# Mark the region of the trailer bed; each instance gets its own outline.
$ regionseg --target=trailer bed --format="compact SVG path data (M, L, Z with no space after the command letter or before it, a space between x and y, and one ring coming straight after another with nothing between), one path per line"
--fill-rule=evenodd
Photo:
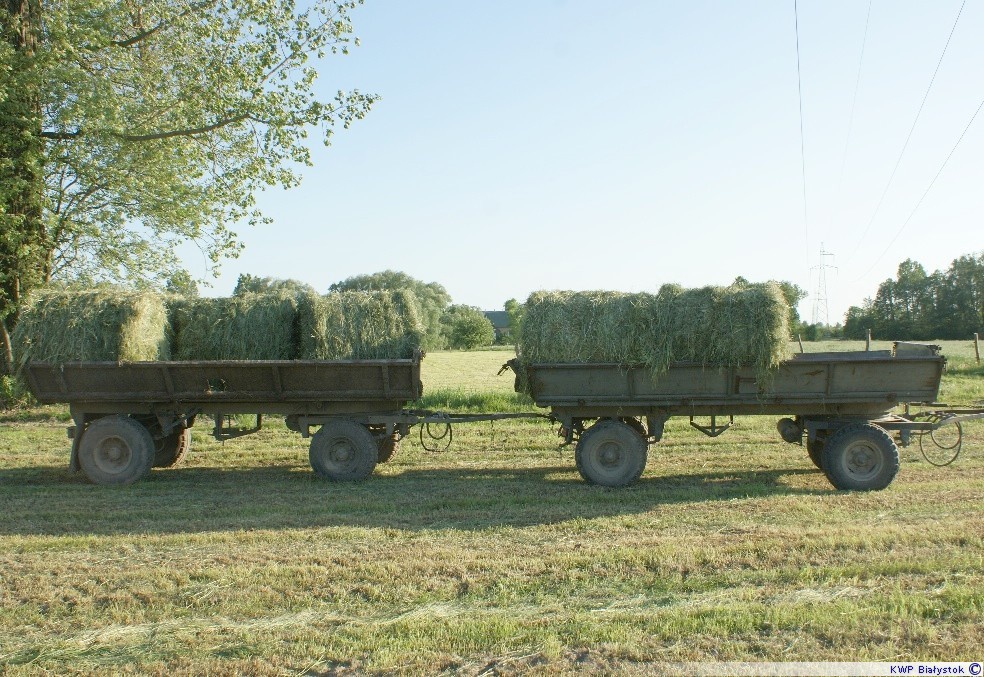
M31 363L26 371L31 392L42 403L66 403L93 413L142 413L168 408L179 410L193 408L203 413L266 413L307 414L398 409L421 396L420 357L404 360L190 361L134 362L79 362L60 364Z
M751 368L714 368L691 363L676 363L655 379L647 366L631 367L614 364L534 364L526 366L525 375L535 404L561 413L572 409L585 416L605 416L618 409L624 415L645 415L654 410L673 415L792 414L840 414L873 415L885 412L902 402L933 402L937 398L945 359L935 355L894 355L889 351L800 354L782 364L763 378Z

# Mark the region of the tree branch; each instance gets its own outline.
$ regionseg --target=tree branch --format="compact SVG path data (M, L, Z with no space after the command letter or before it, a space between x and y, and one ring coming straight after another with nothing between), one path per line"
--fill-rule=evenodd
M129 134L112 131L106 132L111 136L124 141L133 141L138 142L145 141L160 140L184 136L198 136L247 119L255 119L245 113L218 120L213 123L199 127L187 128L141 134ZM39 134L42 138L56 140L71 140L85 136L85 131L80 129L71 132L53 131L43 131Z

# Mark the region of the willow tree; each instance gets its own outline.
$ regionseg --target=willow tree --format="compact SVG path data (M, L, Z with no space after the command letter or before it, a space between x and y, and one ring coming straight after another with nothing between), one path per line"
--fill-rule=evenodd
M315 129L327 145L333 130L365 115L375 98L355 90L317 96L311 58L344 53L355 43L349 12L362 0L312 0L299 8L289 0L0 0L0 306L5 356L9 359L9 331L16 322L19 302L32 287L57 279L86 283L100 280L142 282L165 280L180 267L174 252L177 244L194 241L213 265L241 250L233 225L264 222L253 196L267 186L294 186L300 178L295 168L310 163L307 135Z

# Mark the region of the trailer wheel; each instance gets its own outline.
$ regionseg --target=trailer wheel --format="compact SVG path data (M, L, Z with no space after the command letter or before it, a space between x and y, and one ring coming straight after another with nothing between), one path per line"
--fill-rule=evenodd
M156 441L155 442L155 451L153 467L162 468L173 467L181 461L189 449L191 444L191 431L188 427Z
M608 419L598 422L581 435L576 447L575 456L577 467L582 477L589 483L609 487L618 487L630 485L640 477L645 467L647 458L647 445L645 439L631 426L625 423Z
M337 420L324 424L312 437L309 454L310 463L316 474L327 479L342 481L352 481L365 479L374 471L378 458L378 450L376 440L365 426L346 420Z
M824 445L824 440L819 437L813 440L807 440L806 445L807 453L809 458L818 469L823 469L822 461L822 457Z
M883 489L891 483L899 468L899 456L896 444L884 429L872 423L853 423L845 426L830 434L823 445L822 458L823 470L834 487L840 490L870 491Z
M399 448L399 441L395 433L394 435L386 436L377 439L378 463L388 462Z
M78 456L80 466L86 475L93 483L103 485L128 485L140 479L149 473L154 461L154 441L149 431L140 423L127 415L113 415L97 419L86 428L80 441Z

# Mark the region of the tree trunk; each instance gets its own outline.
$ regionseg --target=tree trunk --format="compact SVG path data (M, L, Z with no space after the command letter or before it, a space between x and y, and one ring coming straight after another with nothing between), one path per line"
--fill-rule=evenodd
M8 69L0 79L0 84L6 95L0 102L0 154L5 160L0 166L0 321L3 325L2 335L4 371L11 374L13 365L9 348L9 332L16 324L22 294L39 283L42 269L45 236L42 215L43 193L43 151L41 135L40 75L35 54L40 33L41 0L0 0L0 29L2 40L14 48Z
M15 370L11 336L7 326L6 321L0 321L0 342L2 342L3 353L3 357L5 369L3 373L9 375L13 374Z

